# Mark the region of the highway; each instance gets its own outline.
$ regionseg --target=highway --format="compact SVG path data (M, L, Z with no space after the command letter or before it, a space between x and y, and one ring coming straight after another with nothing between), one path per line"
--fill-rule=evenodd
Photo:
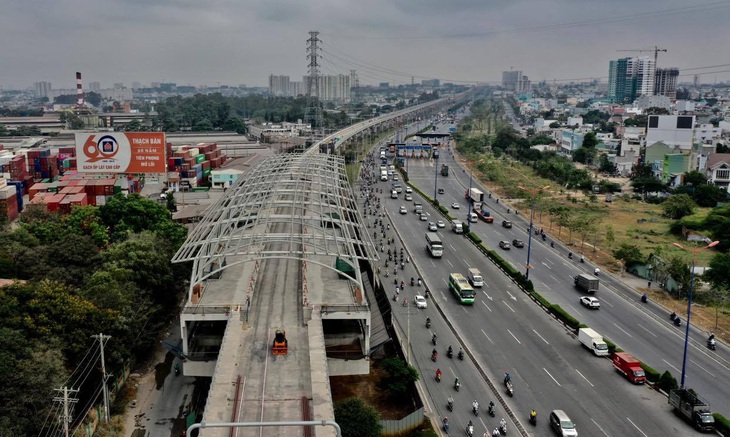
M604 272L599 273L601 284L597 294L602 306L600 310L593 311L580 306L578 299L582 294L574 288L572 278L579 273L592 273L596 266L590 263L590 251L586 246L586 263L581 264L575 248L569 249L556 243L554 248L550 248L551 234L547 229L547 242L539 238L532 238L531 266L530 277L537 291L553 303L558 304L574 316L658 371L670 370L679 382L681 373L685 326L679 328L670 323L668 312L657 305L640 303L638 294L615 277ZM714 352L706 348L707 333L692 327L687 361L686 386L693 388L711 404L712 410L730 416L730 351L722 344ZM473 180L473 186L485 192L485 200L495 219L493 224L478 222L472 228L487 246L494 248L519 271L525 271L528 239L527 232L529 222L512 211L507 213L508 207L487 196L488 190ZM438 186L445 189L438 201L447 206L454 200L461 204L462 210L456 213L461 220L465 220L467 203L464 194L470 183L469 173L464 173L449 153L442 153L438 165L445 164L452 166L449 177L438 176ZM433 193L433 164L416 164L410 162L410 179L428 193ZM520 239L525 243L524 249L514 248L508 251L498 249L498 241ZM515 224L510 230L501 226L502 220L510 220ZM575 253L571 261L567 255L572 249ZM685 323L687 314L680 314Z
M433 260L425 252L426 222L417 221L411 202L405 202L402 194L399 199L384 198L384 205L421 276L434 294L426 310L398 306L394 311L401 331L407 333L412 352L412 361L422 372L422 384L431 396L437 416L449 415L453 428L463 429L469 419L477 424L474 435L481 435L486 428L493 429L504 414L499 402L496 419L484 414L487 402L496 398L473 364L444 358L448 343L458 349L457 342L447 325L448 321L500 393L504 395L501 383L504 372L511 373L515 385L515 397L505 399L521 422L525 423L530 408L535 408L539 415L537 429L527 425L528 432L538 435L547 434L547 414L553 409L564 409L577 424L580 433L590 435L656 435L660 432L687 435L693 432L690 426L673 417L664 397L645 386L634 386L614 372L609 361L595 357L581 347L576 339L538 307L462 236L451 233L448 228L438 230L445 244L445 258ZM445 280L452 271L465 273L468 267L478 267L487 279L487 284L479 293L474 307L462 307L448 292ZM428 193L433 191L434 163L423 160L410 160L409 165L411 181ZM464 208L463 190L454 179L456 167L452 161L452 174L447 178L439 178L439 186L446 189L442 203L460 202ZM431 332L438 333L440 358L437 363L430 362ZM476 419L470 412L470 404L475 397L482 405L482 414ZM449 393L455 397L455 413L448 412L444 406ZM461 392L454 392L452 379L459 375L464 385ZM444 381L439 384L433 378L437 365L444 373ZM442 219L431 206L422 203L433 220ZM446 318L445 322L432 305L435 299ZM435 321L430 331L425 328L426 315ZM402 215L397 211L402 204L407 206L409 213ZM386 191L389 183L379 182L375 185ZM406 284L406 292L411 298L416 292ZM413 274L410 265L404 273L407 280ZM477 229L489 226L479 222ZM503 229L497 224L489 230ZM393 283L392 276L382 281ZM576 301L578 295L571 289Z

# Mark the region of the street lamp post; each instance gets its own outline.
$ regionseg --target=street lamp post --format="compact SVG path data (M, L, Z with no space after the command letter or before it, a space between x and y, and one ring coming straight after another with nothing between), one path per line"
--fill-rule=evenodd
M533 232L534 213L535 201L536 194L550 187L549 186L545 186L541 188L531 190L520 186L517 187L521 189L529 192L532 196L531 201L531 209L529 226L528 235L528 245L525 276L526 280L529 280L530 265L531 249L531 244Z
M687 315L684 346L680 388L684 390L685 386L686 365L688 350L688 344L690 325L691 311L694 288L694 280L695 272L694 274L697 253L703 250L708 249L720 243L718 241L714 241L705 246L693 249L685 247L678 243L673 243L673 245L681 249L692 253L692 262L690 276L690 289L687 310Z

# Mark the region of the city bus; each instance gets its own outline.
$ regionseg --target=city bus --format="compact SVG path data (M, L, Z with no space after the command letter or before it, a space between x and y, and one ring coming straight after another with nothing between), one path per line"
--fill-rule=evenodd
M461 304L470 305L474 304L475 292L465 277L460 273L451 273L449 277L449 288L459 300Z

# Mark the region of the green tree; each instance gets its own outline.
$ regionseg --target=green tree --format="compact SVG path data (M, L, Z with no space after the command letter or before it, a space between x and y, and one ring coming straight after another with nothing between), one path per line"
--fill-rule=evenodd
M668 276L672 278L677 285L678 289L673 291L678 297L682 298L689 295L690 283L690 269L683 257L678 256L674 256L669 259L667 266Z
M707 178L705 174L701 172L697 171L692 171L684 173L683 178L683 185L689 185L698 186L702 185L707 184Z
M595 149L598 144L598 141L596 136L594 132L589 132L585 134L581 147L589 149Z
M549 124L549 128L554 129L560 128L561 126L562 125L558 122L556 121Z
M613 226L609 225L606 226L605 238L607 243L609 247L611 247L615 241L615 232Z
M598 170L601 172L612 174L616 173L616 165L610 161L606 154L601 154L599 157L599 165Z
M132 119L124 128L125 131L130 132L139 132L143 130L142 124L141 124L140 120L136 119Z
M399 395L405 394L408 390L409 384L419 380L419 375L418 370L404 361L398 358L383 359L380 364L383 370L387 373L387 377L384 378L382 382L385 389Z
M693 214L696 204L688 194L676 194L668 197L662 204L662 208L664 215L672 219L680 219L685 216Z
M709 269L702 275L702 279L710 284L713 288L730 290L730 275L727 274L730 272L730 253L719 253L714 255L709 264Z
M629 264L638 263L642 263L646 261L646 256L643 254L638 246L626 243L622 243L617 249L613 251L613 257L617 259L622 261L625 269Z
M211 121L206 118L204 118L197 122L192 128L193 131L210 131L214 130Z
M41 252L43 257L39 259L34 272L36 279L52 278L75 287L80 286L88 275L96 269L101 261L101 257L98 247L90 237L69 233L66 237L47 246Z
M101 94L91 91L90 92L86 92L84 95L87 102L96 107L100 107L102 100Z
M631 185L635 191L641 193L645 201L647 193L658 192L662 192L666 190L666 185L660 180L656 178L652 177L643 177L632 180Z
M244 134L247 132L247 128L242 118L235 116L228 118L223 125L221 129L228 131L234 131L239 134Z
M380 417L377 411L371 406L367 404L360 398L349 398L337 403L334 408L335 420L340 425L343 437L379 437L381 432Z
M717 186L709 184L704 184L695 187L693 197L697 204L702 207L709 207L714 208L718 203L727 199L727 191Z

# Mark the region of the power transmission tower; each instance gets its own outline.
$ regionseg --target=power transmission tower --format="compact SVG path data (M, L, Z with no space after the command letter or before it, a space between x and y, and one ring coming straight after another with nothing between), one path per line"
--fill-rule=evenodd
M310 38L307 41L307 57L309 61L307 83L307 103L304 116L305 122L309 121L311 123L313 138L316 131L318 138L324 138L324 129L322 107L320 97L320 74L318 60L321 56L319 53L319 43L321 42L318 37L319 31L309 31Z
M69 426L72 421L70 405L78 402L78 398L71 398L69 394L78 393L79 389L70 389L64 386L64 387L54 390L57 391L62 392L62 396L54 397L53 402L63 402L63 412L59 419L62 422L65 436L69 437L70 433Z
M104 416L105 422L108 423L110 418L109 395L107 381L111 375L106 373L105 365L104 346L106 341L112 337L101 334L93 335L91 337L99 341L100 347L100 355L102 370L102 396L103 398L105 411Z

